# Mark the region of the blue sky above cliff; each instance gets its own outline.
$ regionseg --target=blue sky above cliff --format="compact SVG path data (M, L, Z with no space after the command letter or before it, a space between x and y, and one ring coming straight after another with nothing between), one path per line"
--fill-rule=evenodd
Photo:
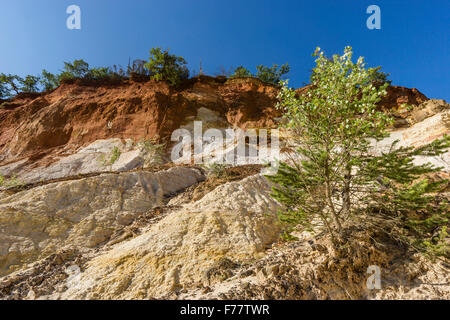
M114 64L126 65L129 59L147 59L149 48L158 46L171 49L173 53L185 57L189 64L189 69L199 69L200 59L204 70L208 75L218 72L220 67L244 65L254 71L257 64L267 65L289 63L292 71L289 75L291 85L298 87L308 81L309 73L314 64L311 54L318 45L328 54L340 53L346 45L352 45L357 56L364 55L370 66L382 66L382 70L390 73L393 84L417 88L429 97L450 100L450 2L446 0L386 0L382 1L350 0L339 1L327 0L304 1L296 0L289 1L239 0L216 1L212 0L129 1L107 0L30 0L8 1L2 0L0 4L0 72L20 74L39 74L43 68L57 73L66 61L81 58L89 62L91 66L110 66ZM81 30L70 30L66 28L67 13L66 8L73 3L81 8ZM381 30L370 30L366 27L367 7L374 4L381 8Z

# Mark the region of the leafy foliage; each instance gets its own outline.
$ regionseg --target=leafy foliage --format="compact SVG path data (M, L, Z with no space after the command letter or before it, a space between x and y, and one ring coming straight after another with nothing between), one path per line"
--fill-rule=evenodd
M448 222L448 212L445 203L435 204L432 194L440 189L447 181L433 182L421 177L441 169L428 164L415 165L413 161L416 156L438 156L450 147L450 138L446 136L420 148L398 147L398 142L393 143L389 151L376 155L371 152L371 144L388 136L387 129L393 120L377 109L377 102L385 95L388 84L376 85L372 81L380 68L367 68L361 56L356 63L352 61L353 53L351 47L346 47L343 55L335 55L329 60L319 48L315 52L316 64L311 77L311 86L307 92L299 96L283 82L277 107L283 111L287 126L296 136L298 157L289 162L281 163L277 174L267 178L276 184L271 195L285 205L286 209L279 214L279 219L287 225L286 236L292 238L291 231L299 225L308 230L322 225L337 243L342 241L344 225L358 221L360 225L373 226L399 240L426 251L435 245L431 240L433 231L443 228Z
M274 84L279 84L279 83L283 76L290 72L290 65L286 64L279 67L276 63L272 67L268 67L266 66L260 65L256 67L257 69L256 77L263 81Z
M47 91L52 90L58 87L60 84L59 80L57 75L51 73L44 69L43 68L42 73L40 79L40 83L44 89L45 90Z
M380 67L378 67L375 73L372 74L369 80L370 81L375 85L382 85L386 83L389 85L393 82L392 81L387 79L390 75L391 74L380 71Z
M3 99L8 97L9 95L9 91L7 87L6 83L5 83L0 80L0 99Z
M89 64L80 58L79 60L74 60L72 63L68 62L64 62L64 68L63 72L59 75L59 80L62 81L79 78L83 78L87 76L89 72Z
M121 154L121 153L120 149L116 146L111 150L111 155L109 159L106 159L104 154L101 155L97 160L104 166L110 166L114 164L119 158Z
M21 85L21 91L24 92L31 93L40 91L38 86L40 79L38 76L27 75L25 78L20 80Z
M110 159L109 162L110 165L114 164L119 158L121 154L121 152L117 146L115 146L112 150L111 152L112 154Z
M97 68L93 68L89 69L89 70L85 77L89 79L96 80L101 80L108 79L110 78L112 73L109 67L99 67Z
M148 61L137 59L131 63L131 58L125 68L117 65L110 67L100 67L90 68L89 64L82 59L77 59L72 62L64 62L64 68L60 73L54 74L44 69L39 76L27 75L24 79L17 75L5 74L0 74L0 99L9 98L21 92L30 92L49 91L55 89L63 82L71 82L76 79L96 80L100 81L107 80L118 80L129 79L133 81L146 81L149 79L168 81L170 84L175 86L179 84L181 80L189 78L189 72L185 59L160 48L152 48L150 51L150 57ZM258 66L257 77L264 81L277 84L282 77L289 72L289 65L285 64L280 67L276 64L271 67ZM228 69L221 66L218 75L232 78L241 77L256 77L246 67L240 66L232 71L232 68ZM201 63L199 74L203 74Z
M243 66L240 66L236 68L230 78L236 78L255 77L263 81L274 84L279 84L279 82L283 77L285 75L291 70L288 64L283 65L279 67L276 63L271 67L260 65L257 66L257 72L254 76L249 69Z
M14 75L1 73L0 76L1 92L3 97L11 97L14 93L16 94L20 93L20 85L22 80L23 82L23 79L17 75Z
M162 51L162 48L152 48L150 52L150 56L149 61L144 65L148 70L150 74L152 79L157 80L164 80L168 81L171 85L177 85L183 79L187 79L189 76L189 72L186 66L186 62L184 58L176 56L177 55L170 54L168 50Z
M253 75L246 67L240 66L236 68L231 76L231 78L248 77L253 77Z

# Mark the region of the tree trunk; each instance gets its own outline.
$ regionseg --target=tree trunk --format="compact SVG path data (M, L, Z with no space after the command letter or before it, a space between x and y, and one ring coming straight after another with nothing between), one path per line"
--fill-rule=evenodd
M350 196L351 176L351 167L348 163L345 168L344 175L344 182L342 194L342 209L341 214L345 216L350 210L350 204L351 206L350 200Z

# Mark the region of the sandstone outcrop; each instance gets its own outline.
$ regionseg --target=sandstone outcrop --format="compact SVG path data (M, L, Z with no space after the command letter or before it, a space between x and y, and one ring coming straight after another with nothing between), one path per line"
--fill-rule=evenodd
M113 233L129 224L140 215L161 204L163 197L171 195L204 179L203 175L198 169L177 167L164 171L155 173L142 171L137 172L114 174L104 174L93 177L48 184L1 198L0 205L0 275L4 275L24 265L45 257L67 246L75 248L91 248L108 240Z
M171 292L224 280L212 277L211 273L217 265L224 261L231 261L235 264L250 263L262 257L267 249L278 239L279 231L274 213L281 207L269 196L270 186L264 177L257 175L220 186L198 201L187 205L152 226L144 234L118 245L88 262L76 286L70 288L50 298L77 299L135 299L156 298Z

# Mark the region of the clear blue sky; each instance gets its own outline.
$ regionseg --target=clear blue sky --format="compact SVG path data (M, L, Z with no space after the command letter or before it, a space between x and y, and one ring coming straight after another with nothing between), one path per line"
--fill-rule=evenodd
M147 59L149 48L160 46L186 58L190 69L198 69L200 59L206 73L215 74L221 65L225 67L243 65L254 71L256 65L289 62L292 68L289 77L293 86L300 86L307 81L314 62L311 54L318 45L330 54L341 52L346 45L352 45L357 56L364 55L370 66L382 65L384 72L390 72L394 84L417 88L429 97L450 100L450 0L290 0L157 0L69 0L0 0L0 72L20 74L38 74L44 68L55 73L61 69L64 61L82 58L94 66L126 65L130 57ZM68 30L66 26L66 8L72 4L80 5L82 13L82 30ZM366 7L376 3L381 9L381 30L369 30L366 26Z

